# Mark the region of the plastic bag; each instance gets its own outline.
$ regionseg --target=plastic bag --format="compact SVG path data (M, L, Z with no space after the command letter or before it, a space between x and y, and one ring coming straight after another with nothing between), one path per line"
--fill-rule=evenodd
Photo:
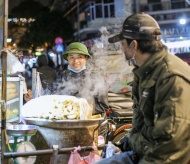
M27 94L28 93L27 89L27 85L24 77L20 75L17 75L22 79L23 83L23 94Z
M38 72L37 71L36 84L35 97L36 98L42 96L44 93L41 81L40 77L40 73Z
M76 147L74 147L74 151L72 152L71 153L68 163L69 164L83 164L81 163L82 161L80 154L79 155L78 150L81 150L80 146Z
M69 164L93 164L93 163L98 161L102 159L102 158L99 154L98 150L94 143L93 144L93 151L90 152L89 156L81 157L79 153L77 152L81 150L80 146L76 147L74 147L74 151L72 152L71 153L68 163Z
M114 145L113 145L111 141L108 141L108 144L106 148L106 158L109 158L116 154L120 154L121 152L121 150L117 147Z
M7 53L7 74L9 75L14 74L18 72L23 72L25 70L23 66L19 60L7 49L5 49L1 50ZM0 66L1 68L1 64Z
M93 163L98 161L102 159L102 158L99 154L97 147L96 148L95 144L94 142L92 147L93 149L88 156L83 157L83 163L80 164L83 164L85 161L85 164L93 164Z
M91 118L93 109L92 106L90 106L86 99L82 98L79 99L80 103L80 120L84 120L89 119Z
M88 161L88 164L93 164L93 163L98 161L102 159L102 158L99 154L97 147L96 147L94 143L93 148L94 150L90 152L88 159L87 163Z

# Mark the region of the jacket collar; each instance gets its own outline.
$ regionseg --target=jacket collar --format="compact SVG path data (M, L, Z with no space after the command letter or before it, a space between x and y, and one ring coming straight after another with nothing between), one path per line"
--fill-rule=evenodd
M152 56L141 66L134 69L133 72L135 74L140 78L147 74L161 62L166 55L167 54L167 50L162 50L162 51L152 54Z

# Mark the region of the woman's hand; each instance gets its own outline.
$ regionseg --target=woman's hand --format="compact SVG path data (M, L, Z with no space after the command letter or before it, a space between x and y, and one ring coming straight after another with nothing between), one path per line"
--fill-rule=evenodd
M27 102L31 100L32 98L32 92L29 88L28 91L28 93L24 95L24 100Z

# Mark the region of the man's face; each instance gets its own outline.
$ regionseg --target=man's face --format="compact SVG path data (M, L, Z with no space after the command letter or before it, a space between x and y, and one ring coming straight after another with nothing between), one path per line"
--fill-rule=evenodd
M87 59L88 59L86 55L78 54L69 54L67 60L68 58L68 63L72 69L77 70L75 71L82 69L83 67L86 63Z
M124 39L121 41L122 47L122 51L124 52L126 60L128 60L132 58L134 54L133 54L131 46L132 42L131 43L129 46L126 40L127 39Z

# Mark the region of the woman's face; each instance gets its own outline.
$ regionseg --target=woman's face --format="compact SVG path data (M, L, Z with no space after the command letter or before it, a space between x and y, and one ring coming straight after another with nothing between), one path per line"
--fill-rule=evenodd
M67 58L68 59L68 63L72 69L77 70L78 70L82 69L85 64L86 64L88 57L86 55L76 54L69 54Z

